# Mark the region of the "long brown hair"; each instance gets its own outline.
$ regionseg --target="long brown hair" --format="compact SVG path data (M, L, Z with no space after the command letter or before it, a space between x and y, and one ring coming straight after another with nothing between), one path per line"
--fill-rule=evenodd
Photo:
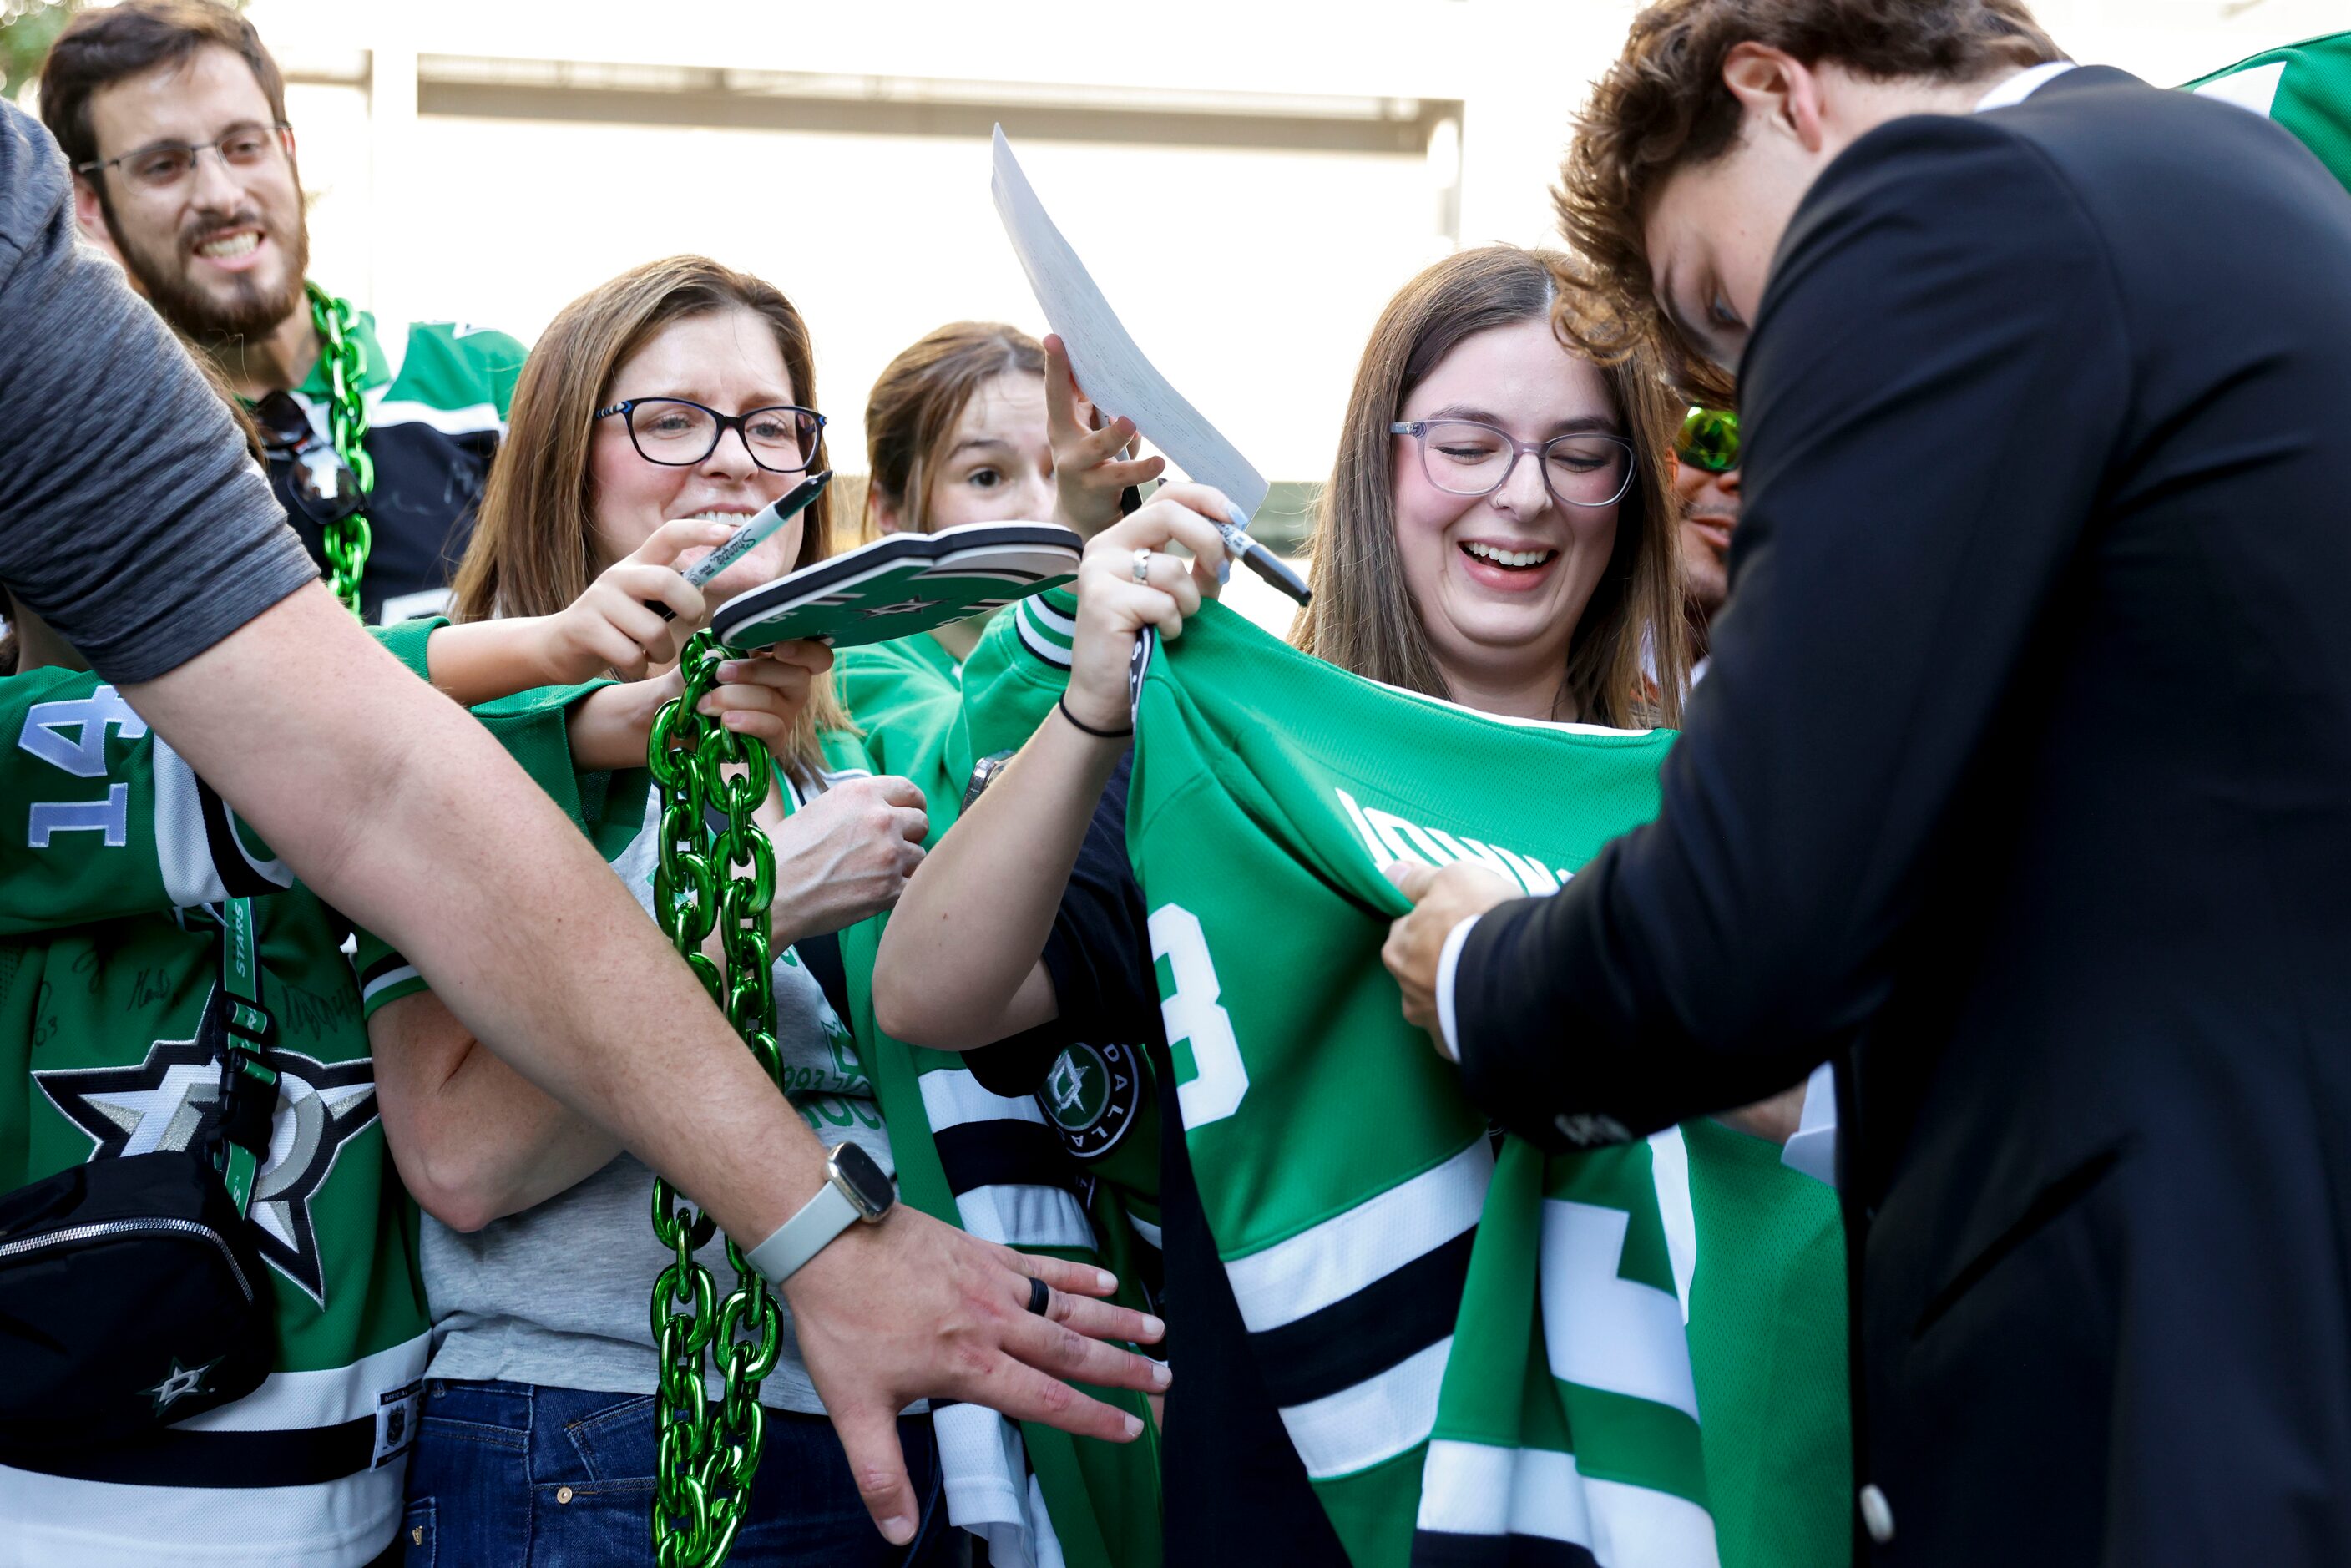
M935 467L961 415L978 389L998 375L1017 372L1044 375L1046 359L1039 341L1009 325L966 321L937 328L895 356L874 383L865 414L870 476L864 510L866 534L874 533L873 516L885 504L896 510L904 532L929 532L928 486Z
M674 320L738 308L762 316L772 327L797 399L812 407L816 402L812 346L805 323L790 301L769 283L697 256L679 256L637 267L565 306L530 350L514 392L506 440L490 473L472 539L455 577L453 619L465 622L498 615L542 615L559 612L584 592L595 576L598 546L591 450L595 410L604 404L617 371L657 332ZM849 723L827 677L820 677L778 761L805 784L821 769L818 730L847 727ZM822 559L832 551L830 496L820 496L802 516L802 544L793 570ZM810 471L831 466L820 433Z
M1405 286L1382 313L1359 364L1331 478L1321 498L1311 547L1312 602L1294 622L1290 639L1299 648L1375 681L1450 700L1421 612L1405 583L1394 507L1394 437L1389 429L1413 390L1456 345L1477 332L1552 316L1557 305L1559 254L1499 245L1464 251L1431 266ZM1562 692L1584 721L1623 727L1677 722L1687 665L1669 453L1676 409L1645 359L1600 367L1635 453L1632 486L1621 502L1612 558L1577 622L1562 673Z

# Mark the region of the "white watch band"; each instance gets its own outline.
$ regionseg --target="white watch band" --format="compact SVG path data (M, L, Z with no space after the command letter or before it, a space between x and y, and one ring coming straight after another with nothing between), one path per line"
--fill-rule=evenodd
M747 1255L748 1263L773 1286L779 1287L843 1230L859 1219L859 1210L831 1176L800 1209Z

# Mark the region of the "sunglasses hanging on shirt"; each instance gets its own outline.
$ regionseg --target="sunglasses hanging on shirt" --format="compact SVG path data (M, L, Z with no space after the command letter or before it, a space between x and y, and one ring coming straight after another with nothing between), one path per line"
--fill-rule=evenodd
M357 477L329 440L315 429L304 406L291 393L275 390L252 405L251 412L261 436L266 456L287 474L288 495L308 520L323 527L354 516L368 498Z

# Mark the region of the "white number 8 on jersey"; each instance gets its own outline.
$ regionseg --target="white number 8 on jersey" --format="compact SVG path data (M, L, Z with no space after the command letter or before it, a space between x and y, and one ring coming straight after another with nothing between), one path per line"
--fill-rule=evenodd
M1169 1048L1187 1040L1197 1075L1177 1085L1181 1120L1188 1130L1232 1115L1239 1106L1249 1084L1228 1011L1219 1004L1220 988L1198 918L1179 905L1169 903L1152 912L1147 921L1155 959L1167 959L1174 982L1173 993L1162 999L1163 1019Z

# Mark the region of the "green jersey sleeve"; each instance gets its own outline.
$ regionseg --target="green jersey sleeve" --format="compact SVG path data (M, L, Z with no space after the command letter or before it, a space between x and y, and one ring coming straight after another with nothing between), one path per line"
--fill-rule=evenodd
M269 850L147 725L112 686L92 673L50 668L0 679L0 936L200 905L231 896L257 896L289 886L293 878Z
M973 753L965 730L963 696L953 661L927 634L841 651L834 675L844 704L863 734L863 748L872 771L906 777L923 791L929 818L928 843L934 843L954 821L971 771Z
M433 633L451 623L445 616L414 618L388 626L368 628L371 633L413 674L429 682L428 644Z
M1068 589L1055 589L1019 601L995 618L963 668L963 704L968 744L975 758L1019 748L1047 716L1067 687L1075 628L1076 597Z

